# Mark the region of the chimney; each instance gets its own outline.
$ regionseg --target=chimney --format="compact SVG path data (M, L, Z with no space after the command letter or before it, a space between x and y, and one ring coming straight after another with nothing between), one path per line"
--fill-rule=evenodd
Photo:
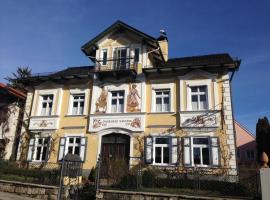
M168 59L168 40L165 30L161 29L163 30L160 30L160 35L157 39L160 47L161 49L161 51L166 62Z

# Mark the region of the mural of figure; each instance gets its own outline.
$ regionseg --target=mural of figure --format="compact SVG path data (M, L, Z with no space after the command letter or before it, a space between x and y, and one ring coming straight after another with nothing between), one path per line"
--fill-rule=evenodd
M138 99L140 99L140 97L138 93L138 90L136 89L137 85L136 84L132 84L132 86L130 83L129 88L129 93L127 97L127 111L129 112L133 112L140 111L139 107L138 109L139 103Z
M98 99L97 100L95 106L96 104L96 112L99 113L105 113L107 108L107 100L108 92L105 88L103 85L101 93Z

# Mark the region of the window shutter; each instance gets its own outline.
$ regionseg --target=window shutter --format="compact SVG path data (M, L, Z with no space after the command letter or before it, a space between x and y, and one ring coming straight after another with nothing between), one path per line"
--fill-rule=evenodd
M151 164L153 161L153 137L149 136L147 137L145 137L144 147L145 149L145 153L144 155L145 159L145 163L147 164Z
M192 164L191 159L191 138L189 137L184 137L183 143L184 149L184 165L187 166L191 166L191 162Z
M82 137L81 139L80 150L80 157L82 161L85 161L86 149L87 142L87 138L86 137Z
M48 161L50 156L51 140L53 139L50 137L48 139L47 149L46 156L46 161Z
M28 150L27 157L27 161L32 161L33 157L34 148L35 138L31 138L29 141Z
M218 166L220 165L219 146L219 142L218 137L212 137L210 138L211 144L211 154L212 166Z
M58 161L61 161L63 158L65 153L65 149L66 139L65 137L61 137L60 139L59 148L58 157Z
M170 163L176 165L178 163L179 157L179 147L180 149L179 142L180 138L176 137L171 137L170 142Z

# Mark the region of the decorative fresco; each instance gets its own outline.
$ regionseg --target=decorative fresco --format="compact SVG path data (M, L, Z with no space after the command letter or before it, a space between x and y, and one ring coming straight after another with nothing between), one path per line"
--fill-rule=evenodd
M140 103L139 102L141 98L139 95L137 88L137 85L135 84L129 84L129 93L127 97L127 112L139 112L142 110L139 107Z
M96 104L96 111L94 112L99 113L105 113L107 109L107 103L108 91L104 88L106 87L102 87L101 93L98 99L97 100L95 106Z

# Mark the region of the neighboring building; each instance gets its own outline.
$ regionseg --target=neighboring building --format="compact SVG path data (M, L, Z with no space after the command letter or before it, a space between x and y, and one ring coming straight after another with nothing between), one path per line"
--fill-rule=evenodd
M0 82L0 159L15 159L19 140L18 141L20 135L22 123L24 102L27 96L21 92L10 87Z
M235 121L235 126L236 138L237 156L238 164L241 165L248 165L250 166L251 164L256 165L257 163L256 143L256 140L255 135L254 135L242 125L239 122Z
M235 72L239 67L240 61L231 58L230 54L217 54L168 59L168 39L164 33L157 39L142 32L122 22L118 21L83 46L82 50L90 60L94 62L95 66L75 67L69 68L52 74L33 76L23 82L29 86L29 91L27 95L25 121L30 115L29 130L36 135L30 139L27 160L33 162L60 162L65 154L70 153L79 155L84 162L83 169L88 170L95 166L100 154L103 161L110 159L117 158L124 159L128 162L136 162L129 158L143 156L146 164L160 166L200 167L217 168L229 168L236 171L235 142L231 101L230 74ZM26 145L22 140L22 146Z

